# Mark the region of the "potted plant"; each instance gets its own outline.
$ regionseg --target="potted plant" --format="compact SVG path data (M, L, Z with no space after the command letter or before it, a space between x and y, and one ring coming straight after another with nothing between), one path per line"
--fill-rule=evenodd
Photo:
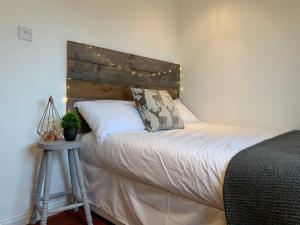
M79 116L75 113L73 112L69 112L65 114L62 119L61 125L63 129L63 131L64 137L66 141L73 141L76 139L78 131L79 128L81 123L80 120Z

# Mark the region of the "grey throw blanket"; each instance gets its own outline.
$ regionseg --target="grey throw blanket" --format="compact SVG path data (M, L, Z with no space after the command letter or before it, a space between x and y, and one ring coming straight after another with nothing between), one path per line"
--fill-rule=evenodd
M300 131L291 131L246 149L242 151L232 158L227 169L224 182L224 201L227 225L300 225Z

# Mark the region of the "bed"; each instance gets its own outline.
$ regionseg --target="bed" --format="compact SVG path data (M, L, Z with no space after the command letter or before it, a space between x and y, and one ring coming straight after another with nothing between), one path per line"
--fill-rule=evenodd
M92 210L116 224L135 225L226 225L223 196L223 185L226 170L231 159L241 151L283 133L283 131L276 131L217 125L200 122L185 124L185 129L162 131L151 133L144 130L120 132L107 137L100 142L96 141L95 135L83 119L82 136L83 145L80 152L80 156ZM127 86L167 90L174 99L179 98L180 78L180 65L78 43L68 41L67 106L68 110L75 110L74 103L85 100L108 99L131 100Z
M174 130L151 133L144 131L123 132L109 136L101 143L95 142L95 135L91 132L81 137L84 145L80 153L92 205L114 217L125 224L172 224L176 225L199 224L226 224L225 220L222 191L224 176L228 162L239 151L276 135L278 133L251 129L215 125L200 122L187 125L184 130Z

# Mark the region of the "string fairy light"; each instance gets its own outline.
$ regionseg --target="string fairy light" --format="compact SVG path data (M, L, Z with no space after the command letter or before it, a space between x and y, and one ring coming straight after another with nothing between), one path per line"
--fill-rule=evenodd
M63 98L62 96L62 101L65 105L68 101L68 98L65 96Z
M101 57L101 61L105 62L108 66L113 67L118 70L122 70L127 73L131 73L132 76L137 75L139 76L137 77L148 77L167 76L171 76L168 74L171 74L176 71L179 69L181 72L182 68L178 63L176 63L174 64L165 71L158 71L154 72L148 71L150 72L134 70L128 66L130 65L126 65L114 64L111 60L111 59L105 57L105 53L98 51L97 51L95 55L96 55L99 57ZM91 45L90 45L86 47L90 49L94 48L96 49L98 49ZM182 75L180 71L180 78L181 77L183 77L183 73ZM142 72L146 72L145 74ZM72 78L68 78L66 79L70 79Z

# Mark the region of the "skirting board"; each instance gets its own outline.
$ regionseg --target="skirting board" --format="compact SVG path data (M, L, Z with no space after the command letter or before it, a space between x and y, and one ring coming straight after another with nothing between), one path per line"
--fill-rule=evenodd
M31 210L13 217L0 220L0 225L24 225L29 224L31 215L32 214L32 210ZM66 205L68 202L66 198L64 196L63 198L59 198L52 200L49 204L49 209L58 207ZM38 220L40 219L38 216Z

